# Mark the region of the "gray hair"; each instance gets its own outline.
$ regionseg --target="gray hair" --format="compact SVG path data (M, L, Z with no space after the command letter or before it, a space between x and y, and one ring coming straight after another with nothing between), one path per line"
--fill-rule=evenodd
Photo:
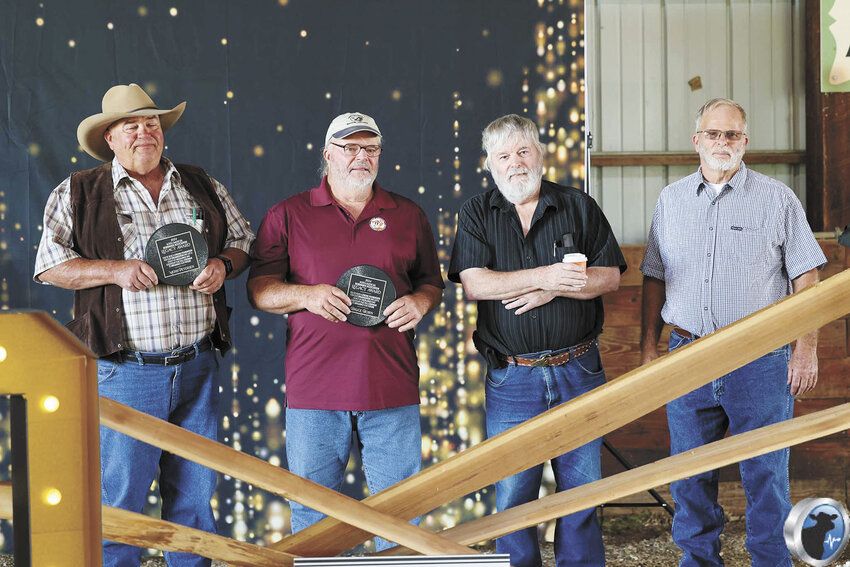
M327 175L328 169L328 162L324 155L324 151L330 144L330 140L327 145L323 147L320 156L320 165L317 171L318 171L319 177L321 178ZM383 146L384 137L379 135L379 145Z
M740 112L743 122L744 133L747 132L748 125L746 112L742 106L733 100L726 98L713 98L705 103L698 111L695 118L695 132L700 130L702 119L705 114L714 110L722 106L729 106L735 108Z
M490 172L490 153L501 146L508 140L515 137L523 138L533 143L540 153L542 158L545 154L545 146L540 142L538 129L535 123L529 119L515 114L508 114L493 121L482 131L482 148L486 154L484 169Z

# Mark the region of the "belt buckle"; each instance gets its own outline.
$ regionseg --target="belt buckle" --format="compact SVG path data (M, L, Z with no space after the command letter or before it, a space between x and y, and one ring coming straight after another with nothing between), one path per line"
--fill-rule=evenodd
M164 363L163 361L164 366L168 366L180 364L184 355L182 354L172 354L164 357Z
M551 354L546 354L536 359L531 362L531 366L536 367L545 367L549 366L549 361L551 358Z

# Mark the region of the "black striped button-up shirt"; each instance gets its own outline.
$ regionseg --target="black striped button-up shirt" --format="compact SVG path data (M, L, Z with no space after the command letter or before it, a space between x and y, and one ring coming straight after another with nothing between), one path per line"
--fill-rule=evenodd
M457 230L449 271L450 281L460 282L459 272L474 267L506 272L529 269L560 262L567 251L562 245L565 235L571 235L576 251L586 254L588 267L619 267L621 272L625 271L626 263L608 222L598 205L590 196L575 188L562 186L543 180L539 200L528 234L523 236L522 227L514 206L495 188L472 198L465 203L458 215ZM520 315L504 307L500 300L478 300L478 339L501 354L516 355L565 348L596 337L601 331L604 317L601 297L585 300L557 297L548 303Z

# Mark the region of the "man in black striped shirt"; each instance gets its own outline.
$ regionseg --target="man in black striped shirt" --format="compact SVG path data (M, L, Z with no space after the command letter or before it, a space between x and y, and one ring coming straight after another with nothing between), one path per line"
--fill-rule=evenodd
M595 201L582 191L542 180L544 146L540 143L536 125L529 119L510 114L493 121L483 132L482 141L486 156L485 167L490 171L498 188L472 197L460 211L448 279L462 283L467 298L478 302L478 319L474 342L488 363L486 390L487 436L491 437L605 383L605 378L596 342L603 325L602 294L618 289L620 275L626 268L625 261L608 223ZM593 508L558 519L556 527L555 551L558 564L605 565L601 532ZM600 479L601 438L551 461L559 491ZM537 499L543 470L542 464L496 483L497 509L501 510ZM498 538L497 552L510 554L513 567L526 567L542 565L535 527ZM587 265L562 261L571 252L585 255Z

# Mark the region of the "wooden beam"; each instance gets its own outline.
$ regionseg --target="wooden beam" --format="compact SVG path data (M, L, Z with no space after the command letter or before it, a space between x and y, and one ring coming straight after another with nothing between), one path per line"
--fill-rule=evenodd
M152 547L163 550L193 553L240 567L280 567L293 565L293 556L286 553L235 540L135 513L107 506L102 506L102 534L105 539L142 547ZM12 492L10 483L0 483L0 519L12 519Z
M626 374L586 394L553 409L433 466L363 501L376 509L399 518L412 518L494 482L555 457L608 433L693 390L829 322L850 312L850 269L780 301L739 321ZM303 555L342 552L367 539L369 534L329 518L275 544L273 548Z
M839 406L734 436L673 456L576 488L558 493L439 532L443 536L459 543L470 545L500 536L556 518L649 490L674 481L838 432L850 428L850 402ZM392 548L379 555L402 555L411 551L401 548Z
M695 152L591 152L590 157L592 167L625 166L652 166L699 165L699 155ZM749 165L756 164L801 164L806 163L807 152L792 150L790 151L747 151L744 158L745 163Z
M198 530L147 516L112 507L103 506L103 538L109 540L136 546L171 551L192 553L241 567L287 567L293 565L292 555Z
M100 397L100 420L102 425L172 453L300 503L347 523L357 526L360 533L370 532L424 554L476 554L476 551L449 541L405 521L373 509L356 500L293 474L281 468L133 409L107 398ZM326 553L320 543L316 548L316 553L321 555L336 554Z
M840 92L821 93L822 83L821 60L821 33L831 33L820 28L820 18L821 2L810 1L805 3L805 91L807 159L806 164L806 207L807 217L813 230L830 230L850 223L850 188L847 183L850 173L850 93Z

